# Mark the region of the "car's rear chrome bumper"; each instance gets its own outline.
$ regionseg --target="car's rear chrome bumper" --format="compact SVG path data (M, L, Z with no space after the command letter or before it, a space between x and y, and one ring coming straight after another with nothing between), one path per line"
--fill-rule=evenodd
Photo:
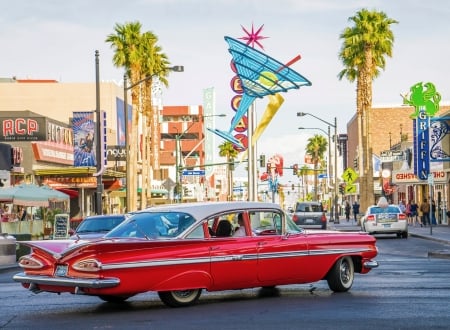
M378 266L378 262L373 260L368 260L363 263L363 267L366 268L370 269L377 268Z
M114 287L120 284L120 280L117 278L91 279L86 279L66 277L55 277L32 275L27 275L24 273L19 273L13 276L14 281L26 284L43 285L62 286L67 287L90 288L98 289L99 288L105 288Z

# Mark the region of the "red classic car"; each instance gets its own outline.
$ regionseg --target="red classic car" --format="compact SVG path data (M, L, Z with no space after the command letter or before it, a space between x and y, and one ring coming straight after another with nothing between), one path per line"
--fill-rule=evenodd
M197 301L203 289L214 291L306 283L327 280L330 289L336 292L343 292L351 289L355 272L365 274L378 265L374 258L377 254L376 239L366 233L304 230L298 227L277 204L253 202L210 202L170 205L155 207L135 213L102 238L94 241L72 240L57 240L18 242L31 247L31 254L20 258L19 264L25 271L14 275L14 279L33 292L45 292L81 294L97 296L105 301L121 301L140 293L155 291L166 305L174 307L190 305ZM238 222L241 228L237 229Z

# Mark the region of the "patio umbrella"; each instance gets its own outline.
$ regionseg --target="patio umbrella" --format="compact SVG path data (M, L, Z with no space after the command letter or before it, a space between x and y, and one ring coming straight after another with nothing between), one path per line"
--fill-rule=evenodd
M49 207L49 202L58 201L65 201L70 199L68 195L53 189L47 186L40 186L33 184L21 184L16 186L3 189L0 189L0 201L7 202L11 202L16 205L27 206L36 206Z

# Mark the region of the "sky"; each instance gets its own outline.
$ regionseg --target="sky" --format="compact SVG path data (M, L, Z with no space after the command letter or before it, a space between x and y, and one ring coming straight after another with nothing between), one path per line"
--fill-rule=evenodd
M421 81L434 83L443 100L441 105L450 99L450 45L448 41L450 29L450 3L446 0L275 0L75 0L71 1L49 0L32 1L26 0L0 1L0 27L1 31L0 77L16 77L20 79L55 79L61 82L95 82L95 50L100 52L100 80L122 83L124 70L113 66L113 50L105 40L114 30L114 25L139 21L142 25L142 32L150 31L159 37L159 44L167 55L172 65L184 65L184 73L170 73L169 88L163 90L164 105L198 105L203 103L203 89L214 87L216 97L216 114L226 113L228 118L216 120L216 128L228 130L233 113L229 102L234 95L229 84L233 74L229 66L231 58L224 36L239 38L245 36L242 26L247 29L263 27L261 35L269 38L261 40L265 53L284 63L300 54L302 59L290 66L313 84L283 93L284 103L259 140L257 150L268 157L277 154L283 155L285 166L304 163L305 146L309 137L327 130L327 124L311 116L297 117L297 112L308 112L330 124L337 120L338 133L346 133L346 124L355 114L355 84L345 80L340 81L337 76L343 67L338 55L342 43L338 36L346 27L353 26L347 19L363 8L385 12L387 16L400 22L391 26L395 37L392 58L386 59L386 68L373 83L373 106L399 106L402 102L400 94L405 94L413 84ZM261 116L268 101L265 97L255 102L257 116ZM293 180L289 172L285 171L284 183ZM316 129L299 130L300 126ZM217 137L217 145L224 141Z

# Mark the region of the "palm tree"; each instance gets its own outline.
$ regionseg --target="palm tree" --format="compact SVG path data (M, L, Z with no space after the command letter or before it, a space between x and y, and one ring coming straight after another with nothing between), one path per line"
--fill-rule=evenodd
M303 191L303 200L305 200L308 198L306 197L308 194L308 187L306 183L306 177L310 175L314 175L314 170L313 170L309 167L307 165L303 165L299 170L298 173L299 177L300 175L302 179Z
M234 144L228 141L224 141L220 146L219 144L219 155L222 157L226 157L226 162L228 163L227 170L227 177L228 181L227 186L227 200L233 200L233 180L234 160L237 156L238 155L238 151L234 148Z
M318 177L319 165L324 158L324 155L327 149L328 143L326 138L321 135L316 134L312 137L308 139L308 142L306 146L306 154L311 156L314 168L314 188L315 200L318 201Z
M113 58L113 62L116 67L123 67L130 82L130 86L136 84L147 77L159 76L163 84L168 85L166 77L169 73L167 56L163 54L161 48L156 45L157 38L153 33L149 32L141 33L141 24L138 22L131 22L123 25L117 24L114 26L115 33L108 35L106 40L115 51ZM127 166L127 172L136 173L138 132L139 114L137 111L132 111L132 125L129 147L129 156L130 162ZM146 83L144 89L140 84L131 89L132 104L132 108L136 110L139 109L140 99L141 94L147 102L143 102L144 106L146 104L151 107L151 87L152 77ZM127 182L127 189L130 189L130 211L136 210L137 180L131 180L131 182ZM141 206L145 207L147 199L148 189L143 189L144 194L141 199ZM148 152L143 151L143 165L148 164ZM144 141L147 141L147 129L143 129ZM147 108L141 111L145 114L152 113ZM148 178L144 178L143 172L143 178L149 186ZM147 119L142 122L148 123Z
M141 209L145 208L147 200L151 199L151 184L153 177L153 173L152 169L159 165L159 161L158 157L160 153L159 146L159 138L160 134L158 122L158 110L153 103L151 90L154 78L158 77L163 85L168 86L167 76L170 63L167 58L166 54L162 53L162 48L157 45L158 37L151 32L147 32L142 35L141 49L142 69L142 79L149 78L144 81L142 97L143 103L143 114L145 118L142 121L142 130L144 145L142 149L142 188Z
M124 67L126 74L130 81L130 86L136 83L140 80L141 74L141 65L140 50L139 46L141 38L141 25L138 21L122 25L116 24L114 28L116 34L111 34L107 36L106 41L110 43L115 52L113 58L113 62L116 67ZM136 149L138 138L137 140L138 113L132 110L132 127L129 139L129 158L130 162L127 166L127 172L136 173L137 154ZM128 201L130 208L127 212L137 210L136 200L137 186L137 179L127 182L126 189L130 190L130 197L131 201ZM131 89L132 105L132 109L137 109L139 100L137 88ZM128 111L126 104L125 111Z
M339 57L345 67L338 75L339 80L345 77L351 82L356 81L356 103L358 126L358 154L362 156L359 163L360 169L360 185L361 205L364 209L374 202L373 168L372 159L372 151L370 137L370 112L372 105L372 82L380 73L380 69L385 69L386 62L385 57L387 56L392 57L392 53L394 36L390 26L398 22L390 18L383 12L362 9L348 19L355 24L351 27L345 28L340 37L343 41L339 55Z

